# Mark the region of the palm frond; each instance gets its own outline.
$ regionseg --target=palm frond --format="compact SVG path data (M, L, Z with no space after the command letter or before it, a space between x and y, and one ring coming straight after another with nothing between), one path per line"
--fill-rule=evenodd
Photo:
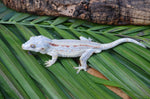
M70 99L75 98L86 99L84 98L93 99L119 99L121 98L103 85L115 86L120 88L132 98L150 98L150 90L148 87L150 84L150 53L149 49L142 48L137 45L129 43L125 43L114 48L94 55L88 60L88 65L97 70L106 76L110 81L100 79L96 77L92 76L86 72L82 71L77 75L73 67L78 65L78 62L74 59L59 58L59 60L52 66L48 68L44 68L44 62L52 57L44 55L37 53L32 53L32 55L29 54L21 48L21 44L28 40L31 36L38 35L43 35L48 37L52 39L59 39L63 38L72 39L78 39L81 35L88 38L89 37L95 41L101 43L106 43L111 42L121 37L130 37L139 40L148 47L150 47L150 26L119 26L103 25L95 24L81 20L71 19L67 17L38 16L22 13L17 12L7 8L0 1L0 51L0 84L0 97L23 98L41 99L46 97L49 98L59 99L64 98L64 99L68 98Z

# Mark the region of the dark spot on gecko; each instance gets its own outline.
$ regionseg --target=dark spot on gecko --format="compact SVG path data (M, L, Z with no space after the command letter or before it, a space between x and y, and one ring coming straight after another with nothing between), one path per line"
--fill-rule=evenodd
M63 47L71 47L68 45L60 45Z
M41 48L41 50L44 50L44 48Z
M59 45L52 43L48 43L52 46L59 46Z
M77 45L72 46L75 47L77 47Z

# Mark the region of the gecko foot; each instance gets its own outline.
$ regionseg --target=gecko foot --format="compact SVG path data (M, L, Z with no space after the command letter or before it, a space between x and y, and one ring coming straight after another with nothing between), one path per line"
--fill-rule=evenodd
M45 63L46 66L44 67L50 67L52 64L51 60L47 61Z
M80 71L81 70L87 71L87 68L84 66L80 66L78 67L74 67L74 69L78 69L77 71L77 75Z

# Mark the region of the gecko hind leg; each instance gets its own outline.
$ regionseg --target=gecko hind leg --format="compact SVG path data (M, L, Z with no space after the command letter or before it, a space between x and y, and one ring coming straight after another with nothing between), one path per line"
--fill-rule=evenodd
M81 69L82 70L87 71L87 62L88 58L96 51L93 49L89 49L81 55L80 59L81 67L79 64L79 67L75 67L73 68L78 69L77 73L79 73Z

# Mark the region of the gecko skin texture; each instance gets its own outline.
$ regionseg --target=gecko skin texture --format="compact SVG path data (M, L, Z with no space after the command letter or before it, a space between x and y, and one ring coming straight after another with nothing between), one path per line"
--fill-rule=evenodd
M92 41L90 38L88 39L84 37L80 36L80 40L68 39L62 39L58 40L54 39L52 40L44 36L40 35L41 36L35 36L31 37L28 41L23 44L22 43L22 48L25 50L33 51L42 53L43 54L47 54L53 57L52 58L52 59L45 62L46 67L48 67L54 64L56 61L58 57L80 57L80 62L81 66L77 67L74 68L79 70L76 72L79 73L81 69L82 70L87 70L87 61L90 56L94 53L99 53L103 50L106 50L114 47L120 44L120 43L127 42L131 42L143 47L146 48L143 44L140 43L133 39L129 38L122 38L110 43L104 44L97 43Z

